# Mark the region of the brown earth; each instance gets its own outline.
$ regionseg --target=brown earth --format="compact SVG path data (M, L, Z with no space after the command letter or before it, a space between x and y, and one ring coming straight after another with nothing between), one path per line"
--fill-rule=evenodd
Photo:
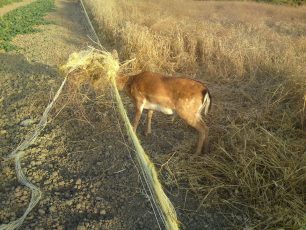
M110 92L106 91L99 95L89 94L90 99L84 105L85 116L81 115L81 110L69 104L62 109L66 99L64 90L60 103L52 113L50 121L46 128L31 147L25 150L26 154L22 161L22 167L27 177L43 191L43 198L28 216L20 229L159 229L148 199L133 161L124 128L114 108ZM46 17L55 23L39 27L41 31L34 34L20 35L14 39L14 44L22 48L11 53L0 52L0 109L0 156L7 156L36 125L50 99L61 83L62 79L56 67L65 62L69 54L93 44L88 37L92 35L78 1L72 0L56 0L56 10ZM139 135L145 147L153 158L160 154L174 151L178 144L196 140L196 134L179 120L171 123L169 118L157 114L153 120L153 136L144 138L144 126L140 124ZM30 191L18 183L13 162L1 162L0 175L1 184L0 193L0 224L9 222L21 216L25 210L30 200ZM175 188L167 187L167 191L177 211L183 229L222 229L226 224L223 215L212 210L197 210L199 202L191 195ZM127 101L126 103L130 116L133 107Z

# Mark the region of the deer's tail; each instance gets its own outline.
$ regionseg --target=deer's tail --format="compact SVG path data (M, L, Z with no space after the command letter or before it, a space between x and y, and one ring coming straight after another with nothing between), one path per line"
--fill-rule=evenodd
M211 108L212 102L212 98L210 93L208 89L204 90L203 91L203 101L202 106L204 110L204 114L207 115Z

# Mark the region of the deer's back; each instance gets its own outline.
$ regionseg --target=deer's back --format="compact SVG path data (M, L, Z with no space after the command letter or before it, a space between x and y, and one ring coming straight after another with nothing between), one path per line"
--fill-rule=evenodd
M170 77L164 76L160 74L151 72L144 72L137 75L131 76L131 80L129 84L130 94L135 97L141 97L150 102L153 103L159 104L165 107L175 109L179 104L183 103L187 103L191 101L197 104L202 104L203 100L203 96L207 90L206 86L201 82L192 79L180 77Z

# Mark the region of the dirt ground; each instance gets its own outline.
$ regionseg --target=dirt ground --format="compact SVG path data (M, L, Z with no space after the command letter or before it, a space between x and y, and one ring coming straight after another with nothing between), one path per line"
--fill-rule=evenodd
M65 90L60 103L52 113L50 121L46 128L31 147L26 150L26 154L22 161L22 166L27 177L43 191L43 198L27 217L20 229L158 229L150 203L142 187L138 172L132 159L133 151L130 150L125 131L114 107L110 93L106 91L99 95L93 95L85 106L86 119L80 115L80 110L70 105L61 110L65 100ZM78 1L74 0L56 0L56 10L46 17L54 23L40 27L41 32L19 36L14 39L14 44L22 48L17 51L6 53L0 50L0 156L7 156L36 125L46 106L63 80L56 68L65 62L70 53L85 48L92 43L88 36L91 32ZM196 134L180 120L171 123L171 119L157 113L153 121L153 136L144 137L144 125L140 125L139 134L146 150L154 157L174 150L179 143L189 142L196 139ZM230 228L226 222L226 217L214 210L197 210L199 203L193 196L175 188L166 187L168 194L176 209L183 229L221 229ZM0 175L0 224L9 222L21 216L25 210L30 200L30 191L18 183L13 162L1 162ZM131 118L133 106L127 101L127 107Z

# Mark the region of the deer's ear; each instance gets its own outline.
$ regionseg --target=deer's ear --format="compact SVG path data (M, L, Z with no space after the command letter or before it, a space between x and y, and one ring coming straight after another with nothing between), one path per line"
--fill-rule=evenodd
M114 59L119 60L118 54L117 50L113 49L111 53Z

